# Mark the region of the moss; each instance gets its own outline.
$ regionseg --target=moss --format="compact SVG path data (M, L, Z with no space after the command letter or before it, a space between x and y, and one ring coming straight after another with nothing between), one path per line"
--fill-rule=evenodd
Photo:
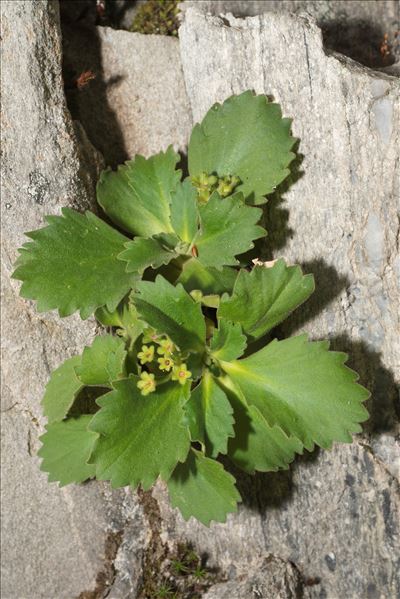
M138 10L136 14L131 27L131 31L146 34L156 34L174 36L178 36L179 20L178 21L179 8L178 6L181 0L148 0Z
M209 568L206 564L206 556L199 556L189 544L179 543L171 547L162 541L160 533L161 525L161 516L157 502L149 491L144 492L139 490L138 495L151 531L151 536L144 556L141 585L138 594L138 599L200 599L208 588L224 579L218 571Z

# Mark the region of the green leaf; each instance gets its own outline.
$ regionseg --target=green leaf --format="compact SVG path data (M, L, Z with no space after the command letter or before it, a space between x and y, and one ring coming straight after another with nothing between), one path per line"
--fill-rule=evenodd
M175 170L179 157L170 146L166 152L162 152L147 159L138 154L133 161L129 161L119 167L116 172L109 170L103 171L97 186L97 197L100 205L113 222L125 230L133 234L148 237L165 232L172 232L170 220L170 211L171 195L180 180L181 172Z
M48 226L27 234L33 241L25 244L20 250L20 255L13 278L23 281L20 292L22 297L38 301L37 307L39 312L58 309L61 316L68 316L79 309L82 319L88 318L98 307L105 305L112 311L136 281L137 276L125 272L125 264L117 259L128 239L88 211L84 216L73 210L64 208L61 216L47 216Z
M120 311L121 327L123 328L123 332L129 339L131 344L141 335L146 327L145 323L140 320L135 306L132 297L130 297L128 302L124 302L120 307Z
M225 292L231 293L237 276L237 271L233 268L225 267L220 271L211 267L206 267L201 264L198 259L192 258L183 265L182 271L177 281L183 285L186 291L190 292L194 290L200 290L205 294L221 294Z
M275 471L282 469L287 469L290 463L294 460L296 453L302 453L303 447L300 441L295 437L288 437L277 425L270 427L258 409L254 406L244 407L242 404L241 409L235 409L234 413L238 423L235 428L235 437L229 442L228 453L231 460L240 468L250 474L254 474L256 470L262 472Z
M253 240L266 235L265 229L255 224L260 220L262 212L259 208L249 207L244 204L242 195L238 194L222 199L217 193L213 193L207 204L199 206L201 225L200 233L195 240L199 260L205 267L214 267L218 269L225 265L231 266L239 263L234 256L241 254L254 247Z
M175 344L183 351L187 350L204 351L206 328L200 305L194 301L180 284L175 287L158 274L155 282L142 281L137 285L135 297L135 304L140 315L150 326L160 333L168 335Z
M115 326L124 329L123 334L124 338L129 337L131 343L135 341L142 333L146 325L139 318L131 297L129 297L119 304L116 310L112 312L108 311L106 307L101 307L96 311L95 315L99 322L105 326Z
M197 207L197 191L190 181L185 181L176 187L175 192L171 194L171 221L174 230L181 240L190 244L197 233L199 218Z
M215 329L211 340L210 347L213 357L218 360L231 361L239 357L243 354L246 347L246 337L242 334L242 330L240 324L231 322L224 320L220 320L218 324L218 329Z
M179 240L174 234L160 234L151 238L147 238L137 237L132 241L125 244L126 249L118 256L119 259L127 262L126 268L127 272L138 272L143 273L144 270L149 267L156 269L169 262L178 255L174 250Z
M351 432L360 432L361 428L359 424L367 418L368 414L362 404L369 396L368 391L356 383L357 374L345 366L346 354L328 351L329 342L308 342L306 334L281 341L275 340L259 351L245 359L232 362L220 362L221 366L240 389L249 405L255 405L271 427L277 423L287 435L297 436L308 450L312 450L314 443L324 448L329 448L333 441L351 442Z
M247 202L257 204L264 203L264 196L271 193L289 174L288 166L295 156L291 150L296 140L290 134L291 120L283 119L279 105L270 103L264 95L255 95L250 91L228 98L222 105L216 104L209 110L201 124L197 124L193 129L188 150L189 170L190 176L198 176L202 173L216 174L220 177L231 175L238 176L242 183L235 189L242 192Z
M109 327L111 326L120 327L122 326L120 312L119 307L112 311L108 310L104 305L96 310L95 314L95 318L103 325Z
M82 381L78 379L75 370L81 363L81 356L78 355L68 359L60 366L52 372L50 379L46 386L46 390L42 400L43 412L47 418L49 423L51 423L63 420L68 413L74 402L77 396L83 387Z
M42 458L41 471L49 473L48 482L59 481L60 487L72 483L79 483L95 476L95 467L87 463L97 439L98 435L88 430L88 425L92 417L91 415L83 415L77 418L73 418L47 425L45 434L40 437L42 445L37 455Z
M85 348L82 355L81 364L76 367L76 373L79 378L85 385L92 386L109 386L114 381L123 376L126 354L124 341L118 337L110 335L104 335L95 338L92 346Z
M248 406L244 397L239 389L235 389L228 377L224 379L220 380L233 408L235 422L233 438L229 439L228 450L228 456L237 466L246 472L252 474L256 471L264 472L287 468L294 458L296 453L303 453L303 446L297 437L289 437L276 425L270 426L255 405Z
M148 396L142 396L137 387L137 376L114 383L116 389L96 401L101 408L95 415L89 429L101 434L90 461L96 464L96 477L101 480L110 479L113 487L129 485L135 488L139 483L146 491L160 475L164 481L169 478L178 461L184 461L189 450L189 430L183 425L184 417L183 404L186 399L187 389L178 384L167 383Z
M207 454L216 457L219 453L226 454L228 438L234 435L233 425L234 421L232 416L233 410L223 390L219 387L211 373L207 369L203 375L201 382L193 391L190 398L185 407L187 413L190 432L192 440L200 442L206 450Z
M202 305L213 308L217 309L219 306L220 300L220 296L215 294L211 294L213 295L206 295L201 298L201 301Z
M179 508L186 521L192 516L207 526L213 520L219 522L225 522L228 513L237 511L237 503L241 498L235 486L235 479L225 471L222 465L215 460L205 457L202 453L192 449L189 454L185 463L178 465L168 483L168 488L172 506Z
M255 340L261 337L287 317L291 312L305 301L314 292L314 280L311 274L303 276L300 266L286 266L284 259L280 259L270 268L256 265L250 273L245 270L240 271L236 280L232 297L222 297L218 311L218 317L240 323L245 333Z

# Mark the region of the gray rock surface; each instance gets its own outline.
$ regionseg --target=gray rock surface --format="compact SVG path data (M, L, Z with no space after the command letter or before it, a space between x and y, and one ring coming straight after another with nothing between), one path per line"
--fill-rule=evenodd
M187 89L195 122L201 118L212 103L249 88L272 96L282 105L285 115L292 117L294 134L300 138L300 153L304 155L299 171L292 176L298 181L286 192L283 187L271 201L266 213L266 225L270 230L269 246L263 249L265 259L282 255L316 274L317 292L315 298L280 331L286 334L306 329L313 338L330 337L334 347L351 352L353 363L374 395L370 405L372 416L363 434L352 446L340 445L330 453L321 452L296 463L290 474L259 477L252 498L248 480L243 482L246 506L224 526L214 526L210 532L171 513L159 489L166 536L187 536L227 570L236 564L245 564L251 573L256 559L266 551L294 562L306 578L320 578L320 583L306 588L310 597L395 597L400 591L398 559L399 551L399 450L395 387L399 375L398 250L396 245L398 204L399 80L367 69L339 55L325 54L319 29L310 19L271 14L244 20L206 16L189 9L180 32L181 55Z
M220 581L203 594L207 599L261 598L392 599L400 594L399 487L400 457L394 387L399 375L399 338L396 228L398 195L399 85L396 79L324 50L321 31L310 19L270 14L245 20L201 15L205 2L186 12L179 41L63 21L64 73L69 109L82 123L73 123L66 106L61 76L60 34L56 1L46 0L34 3L10 0L2 3L3 71L3 187L2 192L3 344L3 554L2 598L7 599L72 598L150 599L144 590L145 581L159 576L160 555L165 562L180 543L189 543L218 570ZM365 384L372 389L371 420L355 443L299 458L290 471L251 478L239 474L239 485L244 501L237 514L230 516L226 525L214 524L210 529L183 518L169 506L165 486L158 484L152 495L111 491L107 485L95 483L61 489L48 484L35 456L43 423L39 404L50 370L93 339L95 323L72 317L61 320L54 314L37 314L34 306L18 297L18 283L9 280L17 248L24 241L22 232L43 225L43 215L68 205L83 209L94 204L94 185L102 162L91 141L112 165L138 152L148 155L171 144L184 148L193 118L197 122L213 103L248 88L273 96L293 122L303 160L292 174L294 185L281 187L266 207L267 245L260 246L260 258L285 256L316 275L317 292L310 304L293 316L279 334L307 330L313 338L330 337L334 346L349 353ZM316 9L358 4L360 10L373 11L378 3L296 2ZM93 69L97 77L79 92L74 83L82 71ZM394 2L384 2L392 11Z
M345 21L354 20L372 23L383 26L386 31L399 20L399 9L397 0L375 0L371 2L363 0L336 0L332 2L328 0L199 0L185 0L183 10L187 7L193 7L205 14L217 15L230 12L236 17L256 16L268 12L275 12L306 13L321 23L340 20Z
M195 122L200 120L213 102L249 88L271 96L282 105L285 115L293 118L293 132L300 140L299 157L291 175L295 183L287 191L284 185L271 200L266 212L266 225L270 233L264 252L266 258L282 254L290 260L302 263L316 274L320 294L293 317L285 332L295 332L302 324L315 337L328 334L332 339L347 335L356 354L371 353L359 359L364 382L372 386L376 376L381 395L373 404L374 428L393 429L394 419L393 376L399 377L398 249L396 244L399 182L398 152L400 131L399 122L399 80L364 68L340 55L325 55L319 28L310 20L282 14L273 14L241 20L230 17L228 25L217 17L207 17L192 10L187 13L186 21L181 30L181 53L187 89ZM286 50L285 69L277 66L284 46ZM224 77L214 76L223 69Z
M159 484L154 492L161 509L163 538L174 540L185 538L197 549L207 554L211 566L217 566L230 577L228 590L242 584L248 587L255 579L264 580L259 574L260 559L270 554L288 563L293 563L301 574L300 583L302 595L291 590L297 578L288 577L292 584L282 596L293 599L299 596L306 598L326 597L330 599L376 597L397 597L399 592L399 485L368 447L359 442L349 446L337 446L330 452L318 452L297 461L288 472L256 476L255 480L239 476L239 488L244 500L238 514L229 517L227 524L214 524L208 529L192 520L185 523L177 511L171 512L165 488ZM265 575L265 583L270 578L278 580L276 573L277 564L273 562L265 566L274 570ZM225 597L225 588L221 585L221 594L210 597ZM268 598L276 595L266 593L258 596ZM255 593L241 597L258 597Z
M234 580L216 584L204 595L204 599L231 599L258 598L293 599L302 596L303 582L299 573L293 565L288 562L270 555L256 565L253 572L249 576L247 572L243 572Z
M68 103L74 117L81 121L91 141L103 154L107 165L115 166L138 153L147 156L166 148L172 143L177 150L184 150L191 128L191 118L180 61L178 39L171 37L152 35L147 36L107 27L86 27L66 22L63 26L64 70L66 78ZM73 84L74 77L90 69L97 77L83 89L79 90Z
M67 357L81 350L94 337L95 321L82 322L76 317L60 320L56 314L38 314L34 306L18 297L19 283L10 280L17 249L25 240L22 232L43 226L43 215L59 212L60 207L67 205L80 209L88 208L94 201L94 187L102 162L79 125L74 126L66 107L61 76L61 50L57 3L52 1L20 2L1 2L2 18L2 360L2 593L2 599L69 599L97 586L96 579L107 566L105 555L109 550L110 542L123 524L117 514L117 506L130 505L130 518L139 523L142 517L132 497L109 492L105 486L90 484L59 489L55 484L49 485L45 474L40 472L36 453L43 424L39 403L50 372ZM132 579L138 574L134 558L131 563Z
M334 0L186 0L182 5L183 12L192 6L204 14L217 15L231 13L236 17L254 16L270 12L288 12L293 14L306 15L314 18L321 29L325 46L328 51L337 51L346 55L369 67L382 68L386 71L400 74L400 39L396 34L400 27L400 5L399 0ZM386 34L389 46L387 52L382 54L383 50L382 44Z

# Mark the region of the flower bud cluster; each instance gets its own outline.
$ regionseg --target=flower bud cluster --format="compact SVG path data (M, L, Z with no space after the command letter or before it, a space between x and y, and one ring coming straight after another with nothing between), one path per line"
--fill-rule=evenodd
M196 177L191 177L191 181L198 191L198 199L200 203L207 203L214 190L223 198L227 197L232 194L235 188L239 185L240 181L239 177L229 175L219 178L215 175L207 175L205 172Z

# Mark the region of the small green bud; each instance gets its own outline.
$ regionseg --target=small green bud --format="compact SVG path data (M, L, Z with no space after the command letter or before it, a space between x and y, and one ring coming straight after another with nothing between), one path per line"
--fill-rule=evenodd
M190 292L191 297L193 298L196 303L200 303L203 297L203 294L201 290L199 290L195 289Z

